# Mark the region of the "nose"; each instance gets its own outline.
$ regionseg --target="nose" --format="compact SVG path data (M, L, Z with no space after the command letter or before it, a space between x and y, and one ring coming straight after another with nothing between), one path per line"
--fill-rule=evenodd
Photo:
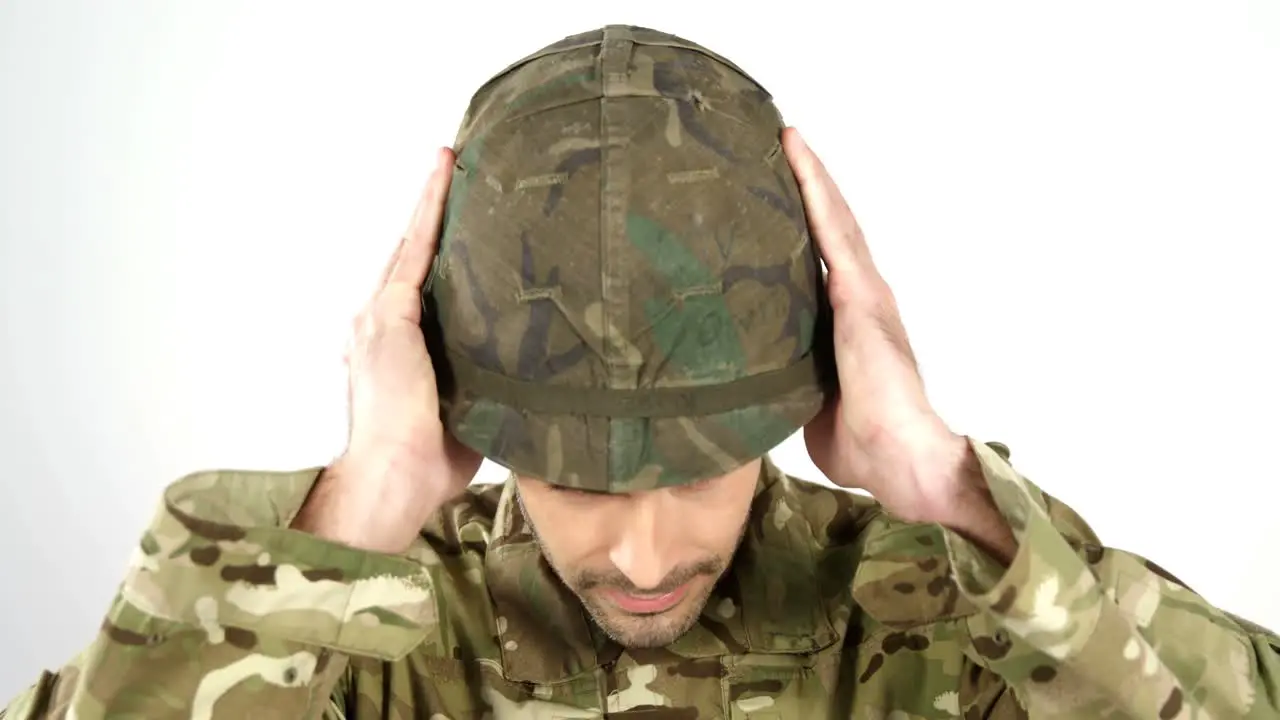
M610 554L610 559L616 568L625 575L636 588L643 592L657 590L662 582L676 565L674 527L670 517L666 515L662 498L664 493L657 491L640 493L633 497L631 505L625 518L621 523Z

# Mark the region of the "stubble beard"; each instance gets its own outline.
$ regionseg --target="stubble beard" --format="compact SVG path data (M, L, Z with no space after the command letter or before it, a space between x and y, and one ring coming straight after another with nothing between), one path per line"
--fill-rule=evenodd
M710 578L697 597L687 595L675 608L655 615L633 615L611 607L591 593L592 589L614 588L626 591L635 589L619 572L604 573L586 571L570 574L558 565L543 543L536 527L530 519L517 492L517 498L527 525L542 556L559 579L578 599L595 625L613 641L625 648L647 649L665 647L681 637L696 625L714 589L730 566L747 530L750 514L743 519L737 538L727 556L709 558L674 572L657 592L671 591L699 577Z
M675 607L665 612L652 615L634 615L623 612L601 601L587 590L581 589L579 584L565 583L579 599L594 623L613 641L627 648L657 648L667 646L688 632L698 621L715 584L723 574L724 563L717 563L716 571L704 566L695 576L709 576L713 580L701 589L698 597L687 596ZM671 583L678 588L682 583Z

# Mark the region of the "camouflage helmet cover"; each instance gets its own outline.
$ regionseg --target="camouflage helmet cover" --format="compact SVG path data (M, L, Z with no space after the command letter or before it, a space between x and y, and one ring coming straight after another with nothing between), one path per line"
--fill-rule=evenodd
M518 61L485 83L472 98L455 142L457 157L437 257L424 290L424 325L439 379L445 425L462 443L516 472L566 487L616 493L687 483L723 474L768 452L816 415L833 385L829 317L818 255L810 239L799 190L780 147L781 117L768 93L734 64L697 44L663 33L633 26L609 26L561 40Z

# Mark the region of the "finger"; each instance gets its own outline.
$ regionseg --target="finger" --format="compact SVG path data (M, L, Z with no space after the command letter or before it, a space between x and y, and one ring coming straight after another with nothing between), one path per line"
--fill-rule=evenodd
M428 181L427 185L419 195L418 200L406 229L401 235L395 249L384 266L374 290L375 298L389 282L398 263L407 240L412 234L417 226L429 193L432 182L439 171L440 159L437 155L437 165Z
M383 288L388 281L398 261L402 249L405 244L405 238L403 235L399 240L396 246L380 274L375 290L375 294Z
M442 216L452 176L454 158L450 150L441 148L437 156L437 166L430 179L408 230L387 284L399 284L411 286L417 291L425 280L437 247Z
M784 150L801 191L802 198L817 244L825 262L832 273L843 274L859 263L869 259L862 233L851 210L821 161L805 142L795 128L785 128L782 139Z

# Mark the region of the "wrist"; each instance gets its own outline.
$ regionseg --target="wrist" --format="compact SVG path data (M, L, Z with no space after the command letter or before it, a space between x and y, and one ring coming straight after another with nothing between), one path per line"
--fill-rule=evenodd
M925 522L936 523L956 532L977 545L994 558L1005 564L1011 561L1017 550L1017 540L991 494L979 460L966 436L955 437L939 447L931 475L935 480L920 510Z
M407 550L419 533L427 518L442 505L444 499L435 497L432 492L433 485L417 473L407 472L387 456L376 462L358 461L345 454L322 471L306 501L290 527L330 541L369 551L397 554Z
M910 459L906 463L914 492L905 507L896 508L897 514L910 522L949 524L961 506L972 504L974 491L982 483L981 470L965 436L958 435L943 427L939 430L917 440L904 455Z

